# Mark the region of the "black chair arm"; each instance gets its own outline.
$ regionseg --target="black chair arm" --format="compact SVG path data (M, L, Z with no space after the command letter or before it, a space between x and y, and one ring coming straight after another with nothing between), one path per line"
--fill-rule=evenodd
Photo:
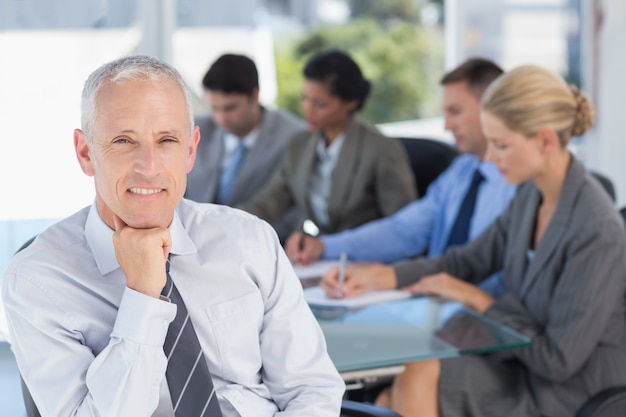
M613 417L624 416L626 408L626 386L620 386L616 387L610 388L601 391L588 399L578 411L575 417Z
M402 417L401 415L391 410L373 405L373 404L364 403L348 400L342 400L341 415L343 417Z

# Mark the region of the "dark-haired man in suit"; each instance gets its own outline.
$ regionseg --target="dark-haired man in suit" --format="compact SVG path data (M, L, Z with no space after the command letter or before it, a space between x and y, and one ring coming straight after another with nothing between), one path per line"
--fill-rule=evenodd
M201 134L195 167L188 176L188 184L185 197L203 203L217 203L233 206L248 202L267 181L281 160L285 146L291 137L306 128L303 122L286 111L268 109L260 105L258 73L255 63L244 55L226 54L218 58L211 66L204 77L202 83L211 111L209 115L197 117L196 122Z

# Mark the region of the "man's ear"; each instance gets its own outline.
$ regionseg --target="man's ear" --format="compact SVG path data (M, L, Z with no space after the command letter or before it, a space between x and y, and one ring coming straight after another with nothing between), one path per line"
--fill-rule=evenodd
M351 101L346 101L348 108L349 113L351 114L355 112L358 107L360 103L359 100L349 100Z
M77 158L81 168L84 173L89 176L95 176L95 167L94 169L95 162L92 157L91 148L90 150L89 142L86 136L83 131L79 129L75 129L73 139L74 137L74 145Z
M187 173L191 172L195 162L196 156L197 148L200 138L200 132L198 126L194 126L190 140L187 162Z
M256 104L258 105L259 103L260 94L259 89L258 87L255 87L252 91L250 95L251 100Z

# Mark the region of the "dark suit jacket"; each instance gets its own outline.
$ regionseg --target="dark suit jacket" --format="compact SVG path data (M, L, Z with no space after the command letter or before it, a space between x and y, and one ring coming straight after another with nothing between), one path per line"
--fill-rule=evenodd
M328 204L329 226L325 228L320 227L320 233L333 233L352 228L372 220L392 214L416 198L414 178L406 154L398 141L384 136L374 128L354 118L347 127L345 139L332 178L331 192ZM249 203L242 205L242 208L272 223L277 222L290 207L298 207L302 219L309 218L318 224L309 203L308 195L310 182L316 161L316 144L320 137L317 133L304 133L298 135L290 142L280 167L263 191Z
M280 162L287 144L295 134L306 130L306 125L294 116L282 110L275 110L263 109L263 117L258 138L253 148L249 150L239 169L228 205L232 206L249 201L267 182ZM198 146L195 164L193 169L188 175L185 197L192 200L203 203L212 203L216 201L220 178L223 153L223 131L216 125L211 116L196 117L196 125L200 128L201 138Z
M522 363L526 373L527 389L531 390L542 415L571 416L593 394L607 387L626 384L626 235L622 221L605 191L588 175L580 162L573 160L564 183L556 210L536 250L532 262L527 255L534 231L535 217L542 197L532 182L521 186L509 209L479 237L463 247L448 250L442 257L431 260L421 260L399 267L400 286L440 270L475 283L499 269L504 268L504 282L507 292L485 314L533 338L531 347L500 355L504 359L513 359ZM476 375L477 381L490 375Z

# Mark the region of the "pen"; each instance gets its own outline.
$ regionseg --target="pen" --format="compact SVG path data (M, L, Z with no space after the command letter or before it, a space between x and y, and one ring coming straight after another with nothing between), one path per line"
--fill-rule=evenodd
M338 296L339 298L343 298L344 294L345 274L345 272L347 256L345 252L342 252L340 257L339 266L339 291Z

